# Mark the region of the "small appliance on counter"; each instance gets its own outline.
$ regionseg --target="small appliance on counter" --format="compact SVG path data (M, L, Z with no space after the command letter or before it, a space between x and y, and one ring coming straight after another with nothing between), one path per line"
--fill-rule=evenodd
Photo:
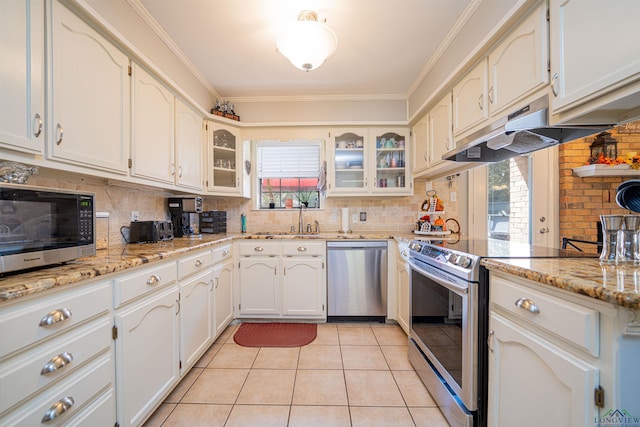
M226 233L227 229L226 211L206 211L199 214L200 231L203 233L215 234Z
M173 223L170 221L136 221L130 223L129 238L129 243L139 243L148 242L153 243L155 242L172 240L174 236L173 231Z
M171 221L173 224L173 232L175 237L191 237L200 235L199 215L203 210L203 201L202 197L177 197L168 199L168 204L171 217Z

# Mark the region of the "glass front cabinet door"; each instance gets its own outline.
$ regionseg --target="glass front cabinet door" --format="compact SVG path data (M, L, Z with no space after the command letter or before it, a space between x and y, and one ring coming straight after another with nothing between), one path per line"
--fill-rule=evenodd
M367 172L368 160L365 154L367 141L366 136L366 128L362 131L332 131L330 141L331 146L329 152L333 154L333 161L328 161L329 184L328 193L334 195L338 195L342 194L347 195L360 193L364 193L368 191L368 176Z
M207 189L211 192L217 192L230 193L239 191L239 176L237 171L238 161L238 154L242 148L241 142L232 129L225 128L214 123L208 123L209 144L208 157L208 181Z
M403 129L394 131L378 130L372 130L371 141L376 144L372 152L374 153L371 170L376 171L372 175L373 180L372 185L372 192L377 193L390 193L394 195L405 194L411 194L413 189L408 173L410 161L408 157L409 149L408 151L409 131Z

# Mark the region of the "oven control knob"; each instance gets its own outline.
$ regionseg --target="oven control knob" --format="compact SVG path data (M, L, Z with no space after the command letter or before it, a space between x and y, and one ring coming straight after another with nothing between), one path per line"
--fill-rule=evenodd
M448 262L452 264L457 265L459 257L457 254L453 253L452 253L449 255Z
M460 256L458 259L458 265L464 268L468 268L471 264L472 263L472 259L466 256Z

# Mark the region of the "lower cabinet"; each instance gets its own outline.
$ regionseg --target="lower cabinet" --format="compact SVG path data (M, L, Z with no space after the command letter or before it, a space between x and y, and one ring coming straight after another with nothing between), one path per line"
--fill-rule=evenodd
M403 242L399 242L398 245L397 266L396 271L397 295L398 306L397 315L397 321L408 336L409 334L410 310L410 269L408 265L408 243Z
M179 288L173 285L129 306L117 311L115 315L115 325L117 329L116 351L117 405L118 421L120 426L140 426L156 407L159 402L177 383L179 379Z
M180 293L180 375L186 373L196 362L213 341L213 313L214 309L213 294L213 271L209 270L202 273L181 283L179 287Z
M233 302L232 297L234 264L232 259L218 264L213 269L214 288L213 292L214 306L214 319L213 327L214 337L218 337L231 322L233 319Z
M326 249L325 242L298 241L269 242L257 241L239 243L240 258L238 288L238 306L237 317L246 318L256 317L269 318L279 318L326 319L326 269L325 265Z

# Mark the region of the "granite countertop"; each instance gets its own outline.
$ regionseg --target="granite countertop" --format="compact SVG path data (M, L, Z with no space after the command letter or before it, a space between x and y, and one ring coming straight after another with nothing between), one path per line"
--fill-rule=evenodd
M490 270L500 271L531 280L546 285L570 291L624 307L635 309L640 309L640 265L631 263L614 264L610 263L600 263L597 258L526 259L488 259L482 259L481 264Z
M288 234L281 233L267 234L205 234L197 238L178 238L164 242L120 245L98 250L95 256L78 259L65 264L25 272L8 274L0 278L0 304L26 296L50 290L111 273L119 272L148 263L183 255L187 253L241 239L312 239L335 240L339 239L370 240L385 240L397 238L393 233L378 232L368 233L341 233L335 232L318 234ZM400 233L399 235L407 237L409 233Z

